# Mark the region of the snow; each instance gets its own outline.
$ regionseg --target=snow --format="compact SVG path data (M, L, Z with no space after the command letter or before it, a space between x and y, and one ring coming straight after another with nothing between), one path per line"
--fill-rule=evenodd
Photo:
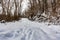
M60 25L48 25L48 23L40 23L33 21L33 22L29 20L26 18L22 18L21 20L14 22L4 23L0 23L0 40L60 40Z

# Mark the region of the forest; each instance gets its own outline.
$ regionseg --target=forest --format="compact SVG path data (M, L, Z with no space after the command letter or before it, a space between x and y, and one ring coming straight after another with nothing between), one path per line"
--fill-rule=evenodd
M2 9L1 8L2 11L0 13L0 21L4 20L7 21L11 21L18 20L22 18L28 18L29 20L43 22L60 22L60 0L26 0L27 2L26 6L27 4L27 9L26 7L24 11L22 8L23 7L24 9L23 5L23 1L25 0L1 0L0 5L0 6Z

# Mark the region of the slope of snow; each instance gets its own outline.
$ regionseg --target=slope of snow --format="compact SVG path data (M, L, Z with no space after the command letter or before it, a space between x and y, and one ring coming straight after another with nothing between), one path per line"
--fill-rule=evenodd
M41 23L29 21L28 19L24 18L23 18L19 21L6 23L0 23L0 40L60 40L60 26L58 25L49 25L48 27L47 23Z

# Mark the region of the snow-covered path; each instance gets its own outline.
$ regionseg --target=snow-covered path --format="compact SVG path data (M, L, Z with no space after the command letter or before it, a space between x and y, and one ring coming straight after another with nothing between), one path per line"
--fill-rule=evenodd
M4 24L5 23L0 23L0 40L60 40L60 26L58 25L49 25L49 26L45 23L41 23L29 21L28 19L24 18L23 18L19 21L6 23Z

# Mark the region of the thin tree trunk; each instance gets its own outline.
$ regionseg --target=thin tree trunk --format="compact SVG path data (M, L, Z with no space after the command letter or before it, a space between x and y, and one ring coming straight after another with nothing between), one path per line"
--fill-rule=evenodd
M11 14L10 5L10 0L8 2L7 14L7 16L9 16L10 18Z
M56 0L52 0L52 16L55 17L57 16L56 7Z
M18 15L17 8L17 4L16 0L14 0L15 5L15 9L14 16L18 16L17 13Z
M5 15L6 15L5 9L4 0L2 0L2 14Z

